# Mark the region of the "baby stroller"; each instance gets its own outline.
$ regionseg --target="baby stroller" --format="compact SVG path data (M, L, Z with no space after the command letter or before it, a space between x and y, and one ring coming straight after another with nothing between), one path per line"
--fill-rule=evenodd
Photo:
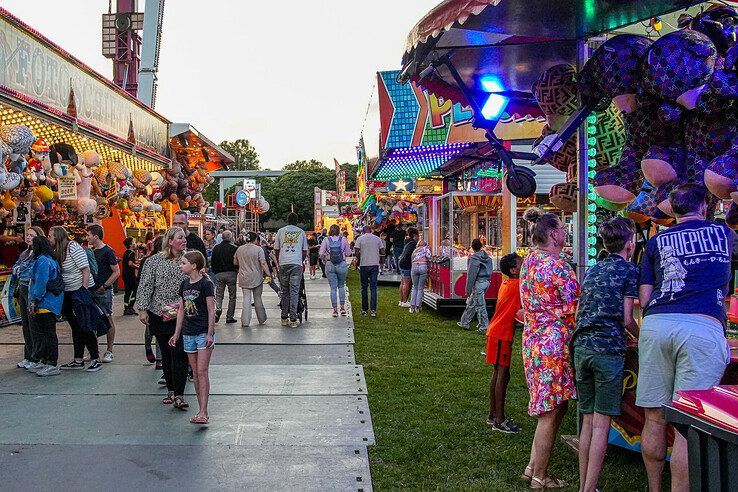
M297 313L298 319L301 325L303 322L303 314L306 322L308 319L308 307L306 291L304 273L301 277L301 280L299 293L297 307Z

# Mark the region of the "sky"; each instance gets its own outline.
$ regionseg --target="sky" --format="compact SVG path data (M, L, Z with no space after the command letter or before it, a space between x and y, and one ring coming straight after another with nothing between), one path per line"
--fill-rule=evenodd
M418 20L441 0L291 0L273 1L251 0L167 0L165 5L156 110L173 122L188 122L213 141L248 139L259 153L262 167L276 169L296 160L316 159L332 166L334 156L341 162L356 162L355 148L361 133L371 93L375 92L370 109L370 121L376 121L378 109L375 84L377 70L399 69L406 35ZM108 0L3 0L0 5L106 77L112 78L112 61L101 55L101 15L108 12ZM365 139L376 139L376 125L369 125ZM139 0L139 11L144 10L145 0Z

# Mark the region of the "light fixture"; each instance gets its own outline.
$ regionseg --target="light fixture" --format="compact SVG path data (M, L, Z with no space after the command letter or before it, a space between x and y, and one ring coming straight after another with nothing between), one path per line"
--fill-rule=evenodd
M482 107L482 115L485 119L494 121L499 119L502 115L509 101L508 98L497 93L505 91L499 80L495 77L490 76L486 76L480 79L480 83L485 92L491 93Z

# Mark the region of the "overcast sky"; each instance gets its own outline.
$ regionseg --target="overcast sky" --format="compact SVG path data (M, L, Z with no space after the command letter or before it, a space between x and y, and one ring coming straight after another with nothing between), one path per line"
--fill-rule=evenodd
M263 167L278 168L297 159L317 159L330 165L334 156L341 161L355 162L355 150L377 71L399 68L406 35L416 22L441 0L274 0L167 0L165 7L156 110L174 122L189 122L215 142L247 137L257 149ZM108 10L108 0L2 0L2 6L108 78L112 76L112 61L101 56L101 15ZM139 10L144 10L145 0L139 0ZM377 110L375 96L372 110Z

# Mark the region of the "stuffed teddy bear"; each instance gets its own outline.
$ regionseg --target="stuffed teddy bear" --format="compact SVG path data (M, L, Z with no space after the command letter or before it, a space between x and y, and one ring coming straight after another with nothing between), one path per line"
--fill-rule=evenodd
M683 157L681 137L682 132L678 122L660 121L657 114L661 101L650 95L644 93L642 85L642 67L652 43L650 39L638 35L622 34L609 39L595 51L583 68L580 85L583 99L597 105L612 100L622 112L626 135L621 157L617 165L598 171L594 180L594 191L607 201L623 205L630 204L641 191L645 179L652 185L658 187L675 179Z
M725 60L721 58L715 44L704 34L689 28L664 35L653 44L644 69L644 85L647 90L669 102L661 108L660 117L683 122L685 157L683 164L678 170L679 178L674 181L673 185L689 182L704 184L712 194L721 199L728 199L737 191L738 165L735 158L738 153L738 107L735 103L738 87L722 92L725 88L716 88L713 84L721 85L727 76L722 70ZM668 201L664 201L659 208L671 216ZM716 73L721 73L722 78L715 78Z
M547 122L542 131L541 137L534 143L534 148L541 144L545 145L547 136L555 134L577 110L579 106L577 73L573 66L566 64L560 64L551 67L544 72L533 85L532 91L541 109L546 116ZM570 212L576 211L577 193L576 179L577 173L577 136L573 135L559 149L548 156L545 160L558 170L567 173L566 183L555 184L550 193L550 201L559 209ZM595 126L597 130L596 159L598 168L607 167L618 162L625 137L623 121L619 111L612 104L595 113L597 120Z

